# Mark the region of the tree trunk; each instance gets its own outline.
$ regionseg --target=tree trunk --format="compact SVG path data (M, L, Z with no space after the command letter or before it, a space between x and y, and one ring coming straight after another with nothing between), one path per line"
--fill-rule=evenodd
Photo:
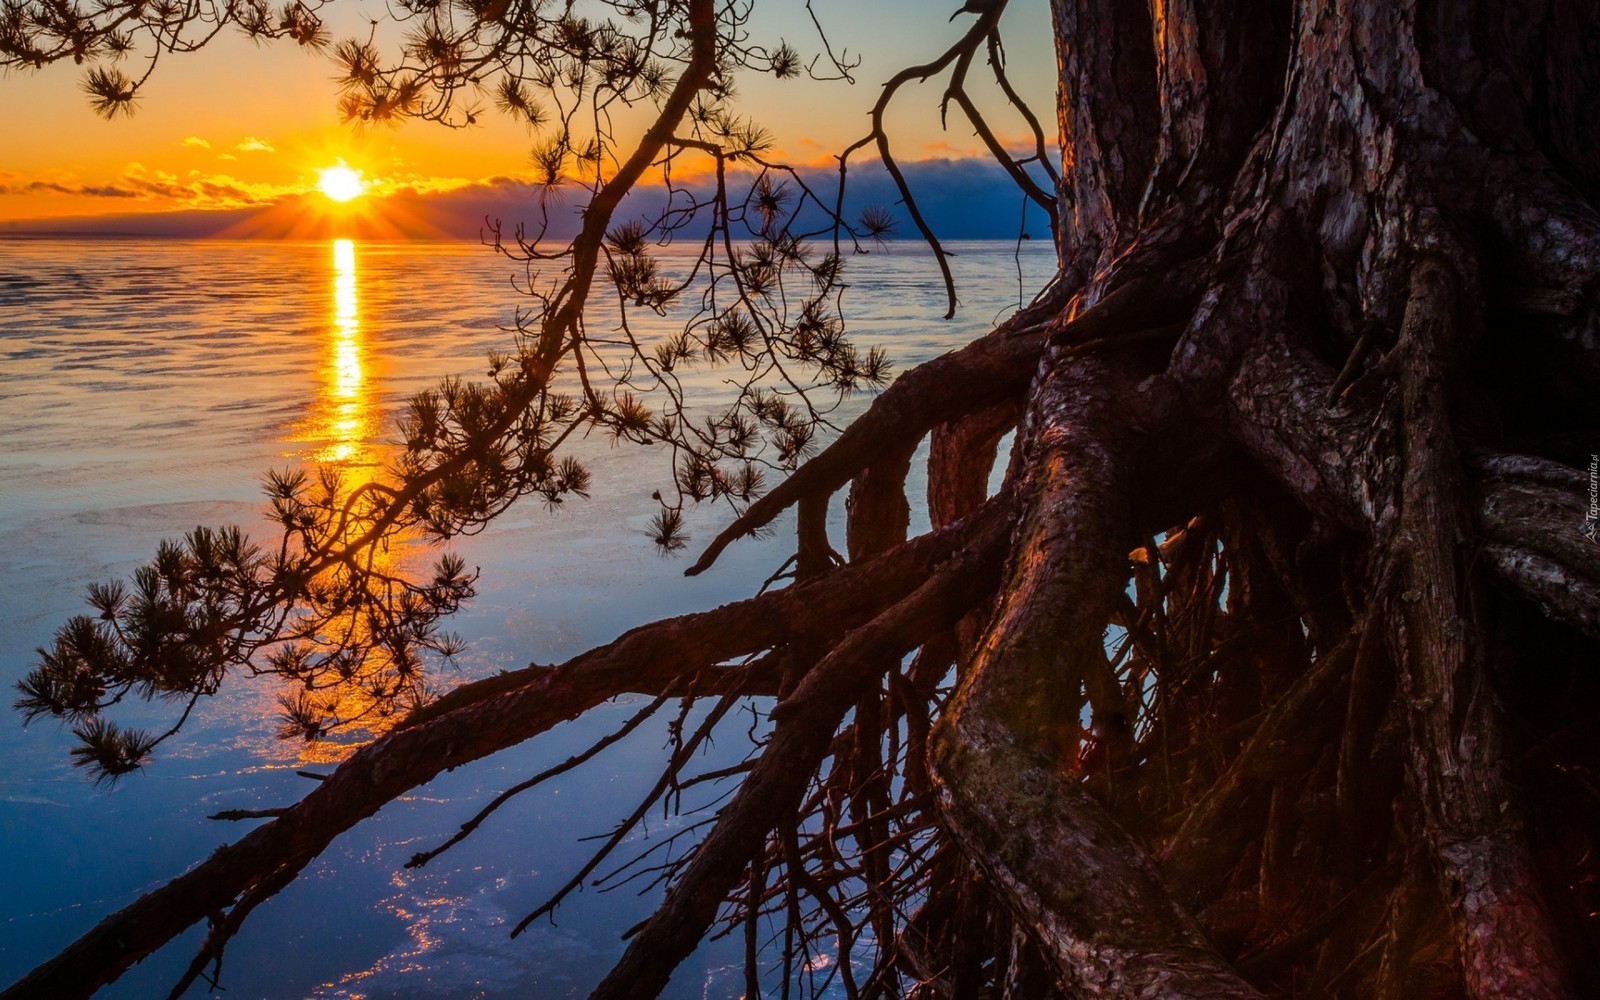
M1058 0L1053 5L1062 70L1062 268L1077 293L1061 322L1149 275L1197 275L1202 291L1170 354L1145 354L1117 378L1046 358L1033 385L1019 476L1024 510L1001 603L942 728L936 761L945 827L997 886L1070 988L1091 996L1249 995L1251 990L1201 943L1164 885L1223 942L1274 944L1267 914L1302 923L1353 889L1374 858L1422 840L1440 891L1421 894L1396 881L1393 904L1363 917L1397 935L1426 924L1415 908L1443 905L1457 987L1471 997L1570 996L1572 928L1558 929L1529 841L1498 684L1537 684L1513 648L1489 644L1487 579L1593 637L1595 547L1578 545L1580 482L1532 399L1559 378L1546 364L1562 349L1561 408L1584 427L1596 418L1597 162L1573 124L1597 122L1572 85L1594 75L1595 10L1575 4L1425 4L1363 0L1293 5L1207 0L1107 4ZM1162 480L1181 469L1148 461L1192 425L1273 482L1281 497L1268 518L1298 520L1302 553L1276 566L1310 636L1308 681L1260 702L1295 663L1260 664L1242 686L1228 628L1186 651L1209 661L1209 678L1173 657L1174 617L1200 611L1173 565L1139 588L1142 615L1123 616L1144 668L1158 674L1155 730L1193 743L1199 726L1225 766L1185 760L1187 789L1164 778L1172 820L1116 797L1131 832L1104 825L1085 843L1084 824L1109 823L1070 781L1083 770L1077 725L1088 674L1131 568L1122 556L1174 521L1127 521L1135 499L1202 487ZM1315 799L1320 747L1340 747L1343 794L1403 759L1407 780L1395 817L1326 847L1329 873L1305 870L1313 848L1282 823L1280 801ZM1330 992L1360 993L1362 983L1413 981L1324 930L1304 951L1306 970ZM1400 705L1383 707L1384 686L1352 681L1383 633L1401 675ZM1515 491L1462 464L1462 449L1513 443L1527 454L1488 463L1525 472ZM1147 738L1126 771L1173 766L1170 751ZM1128 387L1142 378L1183 402L1151 409ZM1229 587L1249 587L1246 567L1224 546ZM1245 741L1215 731L1231 714L1255 734ZM1214 687L1202 714L1182 708L1204 682ZM1311 623L1329 600L1350 606L1319 629ZM1161 853L1164 884L1131 844ZM1133 670L1119 675L1131 698L1150 689ZM1527 350L1511 352L1506 338L1527 328ZM1313 566L1311 541L1338 566ZM1223 687L1246 700L1229 712ZM1410 962L1440 958L1416 947ZM1509 351L1516 369L1493 369Z

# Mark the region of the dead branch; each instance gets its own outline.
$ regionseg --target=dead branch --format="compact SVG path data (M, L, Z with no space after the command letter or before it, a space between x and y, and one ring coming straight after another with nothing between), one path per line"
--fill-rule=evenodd
M775 729L763 756L696 851L693 862L673 883L659 909L636 930L624 955L591 995L596 1000L657 994L679 962L697 947L729 891L738 883L771 829L793 813L813 769L832 740L841 719L867 683L876 683L878 676L861 665L888 662L914 648L923 634L968 608L990 591L997 579L1005 527L993 521L972 536L966 549L932 573L921 587L868 624L851 632L808 673L793 692L774 711Z

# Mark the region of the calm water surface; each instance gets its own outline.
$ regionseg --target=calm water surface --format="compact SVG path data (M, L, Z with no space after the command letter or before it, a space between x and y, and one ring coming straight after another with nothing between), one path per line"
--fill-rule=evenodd
M266 468L326 461L359 471L383 459L397 408L444 373L481 377L485 352L508 345L516 266L475 245L0 241L0 682L5 696L62 619L80 612L86 582L125 575L167 538L201 524L233 523L272 538L261 516L260 475ZM581 997L620 953L619 932L649 912L654 897L587 889L513 942L506 932L587 860L581 836L607 833L656 779L665 726L646 726L568 779L519 797L461 845L416 873L401 867L410 854L436 844L497 791L578 750L636 710L619 704L423 787L341 838L288 889L256 911L227 953L223 982L232 998ZM205 817L221 809L288 805L308 789L295 770L328 768L331 749L276 740L276 690L266 682L239 682L211 701L145 773L96 790L66 763L70 737L48 720L24 730L14 714L0 719L0 985L11 981L112 912L245 832ZM660 454L592 441L579 444L595 475L593 498L552 515L528 501L458 551L482 570L479 596L453 626L472 641L453 682L527 664L558 662L643 621L747 597L789 552L788 532L733 547L708 575L685 581L688 556L716 531L724 512L694 513L688 553L662 560L642 535L670 474ZM942 321L943 293L927 255L910 246L852 261L846 305L858 342L886 346L899 370L965 342L1017 305L1018 266L1008 243L955 245L963 308L956 321ZM674 979L674 997L739 995L738 945L705 947ZM164 996L201 937L195 932L130 972L103 996ZM1048 246L1025 246L1020 264L1028 293L1041 286L1052 265ZM744 753L743 721L730 724L707 766ZM692 819L656 814L631 846L641 848ZM152 727L170 719L159 705L116 716Z

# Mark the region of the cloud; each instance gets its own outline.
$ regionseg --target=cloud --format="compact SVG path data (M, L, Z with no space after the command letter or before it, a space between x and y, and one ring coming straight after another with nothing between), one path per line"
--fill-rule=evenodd
M247 136L233 147L236 151L245 152L264 152L268 153L275 152L274 147L265 141L253 136Z
M123 198L132 198L139 197L139 192L131 189L109 185L84 185L50 181L37 180L25 184L15 185L0 185L0 195L13 195L49 193L86 197Z
M938 158L943 159L973 157L977 156L982 151L976 143L969 142L964 146L956 146L947 139L942 138L922 144L921 151L926 158Z
M188 136L181 141L180 145L184 147L189 147L207 149L211 149L211 143L206 139L196 136Z
M221 161L235 161L239 158L231 153L218 153L217 159Z
M192 183L190 190L199 196L199 200L228 205L257 205L268 204L292 192L277 186L244 184L224 175L200 178Z
M482 181L476 181L459 177L431 177L406 173L408 174L392 174L381 182L383 195L406 193L420 195L439 194L476 186L491 186L502 181L501 177Z
M128 164L121 176L111 183L85 184L69 179L39 179L0 184L0 195L56 194L72 197L134 199L150 202L159 210L213 210L229 208L259 208L269 206L300 191L297 186L246 183L224 174L204 174L193 170L184 179L164 171L150 169L137 162Z
M448 235L476 238L488 220L501 220L508 235L522 222L530 234L543 229L547 239L564 240L574 235L581 223L582 194L573 191L551 193L525 178L495 177L473 183L406 177L386 192L385 205ZM899 164L925 219L941 239L1015 239L1023 229L1036 238L1048 238L1049 226L1043 212L1029 203L993 159L983 156L970 158L906 160ZM900 193L881 163L865 158L851 166L844 204L844 216L853 223L868 205L888 209L896 218L895 237L914 240L919 238L901 203ZM660 185L645 183L628 195L617 216L655 218L668 208L669 194ZM800 179L831 208L838 185L837 162L799 167ZM680 208L695 199L703 203L711 196L711 178L686 170L674 170L676 191L671 203ZM803 231L825 228L829 222L810 197L796 226ZM741 202L744 189L757 176L751 170L729 170L730 198ZM687 239L704 236L709 212L686 224L679 234ZM788 182L792 207L800 200L793 180ZM1035 178L1048 190L1050 184L1041 171Z

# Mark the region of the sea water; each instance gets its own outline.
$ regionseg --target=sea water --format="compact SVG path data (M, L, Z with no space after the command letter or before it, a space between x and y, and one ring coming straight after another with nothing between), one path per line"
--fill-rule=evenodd
M411 244L0 240L0 683L7 697L59 623L83 610L86 583L124 577L166 539L200 525L237 524L270 541L259 483L265 470L327 461L358 475L388 455L403 401L447 374L482 378L488 351L507 348L529 274L523 267L474 244ZM466 841L419 871L402 867L412 854L436 845L499 791L586 747L640 707L626 700L423 786L336 840L291 886L256 911L227 951L222 980L231 998L582 997L622 952L621 932L649 913L660 893L586 888L514 941L507 931L581 867L595 845L578 838L609 833L659 776L668 712L572 774L513 800ZM51 720L0 719L0 984L9 983L120 907L179 874L252 826L207 819L215 811L290 805L311 786L296 770L326 771L337 763L338 748L279 741L275 683L243 678L206 703L146 770L109 787L95 787L67 762L72 737ZM534 499L521 502L486 533L452 547L481 572L478 597L450 625L471 643L446 683L567 658L646 621L752 595L793 549L790 521L769 537L735 543L708 574L686 580L681 571L729 515L724 507L693 511L687 550L663 559L646 538L654 489L671 487L663 453L594 438L575 444L595 475L591 495L552 514ZM925 247L897 243L848 260L844 309L856 342L885 347L899 371L977 337L1045 283L1054 263L1047 244L968 243L951 246L962 309L947 322L944 290ZM707 944L678 971L669 996L736 996L742 989L739 943ZM165 995L202 938L197 928L127 974L103 996L139 998ZM659 806L612 860L620 862L706 815L664 815ZM724 726L707 768L746 754L749 716ZM175 709L161 704L117 712L116 719L164 729ZM727 390L709 373L688 388L705 396ZM871 398L847 398L834 417L842 425ZM642 337L661 335L665 323L632 316ZM615 315L596 310L592 330Z

